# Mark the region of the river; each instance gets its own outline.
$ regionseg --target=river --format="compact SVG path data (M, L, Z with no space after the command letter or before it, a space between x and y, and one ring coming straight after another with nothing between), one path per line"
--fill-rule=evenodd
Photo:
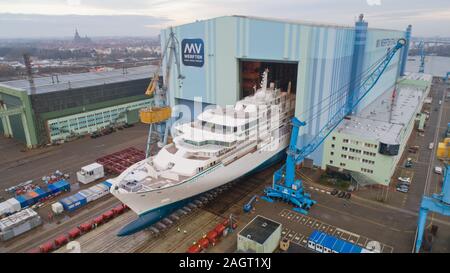
M434 76L439 76L444 77L450 70L450 57L432 56L425 56L425 69L424 73L428 74L432 74ZM420 56L409 56L408 61L406 67L406 71L411 72L418 72L420 63Z

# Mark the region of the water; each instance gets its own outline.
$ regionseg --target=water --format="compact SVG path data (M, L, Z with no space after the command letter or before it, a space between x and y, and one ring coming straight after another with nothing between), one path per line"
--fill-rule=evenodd
M450 72L450 57L432 56L425 56L425 73L430 74L434 76L438 76L442 77L446 76L447 72ZM411 72L418 72L420 64L420 56L409 56L408 61L406 65L406 71ZM411 61L412 58L415 61Z

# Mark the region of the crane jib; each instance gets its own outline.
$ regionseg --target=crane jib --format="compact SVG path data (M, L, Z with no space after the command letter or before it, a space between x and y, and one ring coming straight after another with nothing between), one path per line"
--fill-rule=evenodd
M273 197L294 204L294 210L303 214L307 214L309 209L317 202L312 200L310 194L303 191L303 182L299 179L295 179L295 165L301 163L304 159L318 148L328 136L338 125L359 103L373 88L383 73L396 52L406 44L406 39L400 39L394 47L388 51L384 58L367 77L358 88L362 88L364 92L350 107L350 109L346 109L349 105L345 105L333 115L314 138L308 143L299 148L297 146L297 141L300 127L306 126L306 122L299 121L296 117L292 117L292 126L291 137L287 155L286 163L274 173L272 186L265 189L265 196L261 198L273 203Z
M297 148L298 154L295 155L295 160L296 164L300 164L306 157L317 149L329 135L350 112L342 111L345 108L343 107L333 115L330 119L322 128L316 136L307 144L298 150ZM383 73L386 69L396 52L405 45L406 41L404 39L400 39L394 47L386 53L385 57L381 63L375 68L373 72L369 74L363 82L360 87L363 91L363 93L352 106L349 110L353 110L371 90L376 84Z

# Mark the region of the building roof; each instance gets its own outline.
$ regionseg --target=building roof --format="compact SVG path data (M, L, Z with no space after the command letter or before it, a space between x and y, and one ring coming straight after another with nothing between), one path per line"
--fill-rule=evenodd
M239 235L245 237L262 245L274 232L277 228L282 225L279 223L259 215L258 215L248 224L244 228L244 229L239 232Z
M337 24L325 22L310 21L304 20L298 20L281 18L269 17L258 16L238 15L228 15L226 16L222 16L206 19L205 20L215 20L219 18L229 17L233 17L246 18L253 20L269 21L273 22L286 23L302 25L309 26L321 27L336 28L344 28L354 30L354 25ZM369 27L369 30L390 31L395 31L399 32L404 33L404 30L403 30L376 28ZM197 20L197 21L185 24L184 25L194 24L198 22L203 20Z
M380 96L370 104L363 109L356 115L344 120L337 128L337 132L347 134L359 136L365 139L370 139L388 144L397 144L401 141L400 137L403 129L410 121L421 106L424 99L425 88L417 85L403 84L397 87L395 99L392 104L392 92L389 90ZM420 76L411 74L406 77L407 80L414 81L424 81L431 82L431 77L424 75Z
M157 66L151 65L127 68L124 73L124 69L116 69L111 71L79 73L73 74L59 74L57 79L56 76L37 77L33 79L36 90L35 93L39 94L59 91L71 89L88 87L114 83L124 82L134 80L150 78L153 73L157 70ZM22 80L19 80L0 82L0 87L4 87L20 91L25 91L29 94L31 94L30 82L26 79Z

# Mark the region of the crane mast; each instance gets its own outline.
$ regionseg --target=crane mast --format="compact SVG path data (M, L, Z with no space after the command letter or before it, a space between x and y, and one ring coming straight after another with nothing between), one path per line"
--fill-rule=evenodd
M343 120L345 116L350 114L366 95L370 92L386 69L394 56L399 49L403 47L406 43L406 39L399 39L394 47L390 49L382 60L373 70L368 76L364 78L358 88L362 94L350 107L344 106L335 113L320 130L318 134L314 136L312 140L299 148L297 141L300 128L307 125L306 122L301 121L294 117L291 119L292 127L290 142L287 151L287 155L286 164L274 173L272 186L265 189L265 194L264 199L270 202L273 202L272 198L278 198L295 205L295 210L306 215L310 207L317 202L312 200L309 194L304 192L302 182L303 181L295 179L295 165L301 164L308 155L315 151L338 125Z
M168 97L169 93L170 79L172 67L172 62L175 62L178 74L179 85L181 86L181 81L185 78L181 73L178 53L177 48L179 44L178 40L175 35L172 28L170 28L170 33L165 45L163 52L160 59L158 68L153 77L145 93L145 94L154 98L153 104L151 107L145 108L140 110L140 119L142 123L149 124L149 129L146 152L146 157L150 157L151 140L153 131L157 131L159 141L157 145L162 146L166 144L168 136L172 112L169 105L170 101ZM167 53L166 72L163 79L163 84L161 88L159 88L159 76L162 64L166 56Z
M420 55L420 60L419 73L424 73L425 63L425 52L424 50L425 44L423 40L419 43L418 49L419 47Z

